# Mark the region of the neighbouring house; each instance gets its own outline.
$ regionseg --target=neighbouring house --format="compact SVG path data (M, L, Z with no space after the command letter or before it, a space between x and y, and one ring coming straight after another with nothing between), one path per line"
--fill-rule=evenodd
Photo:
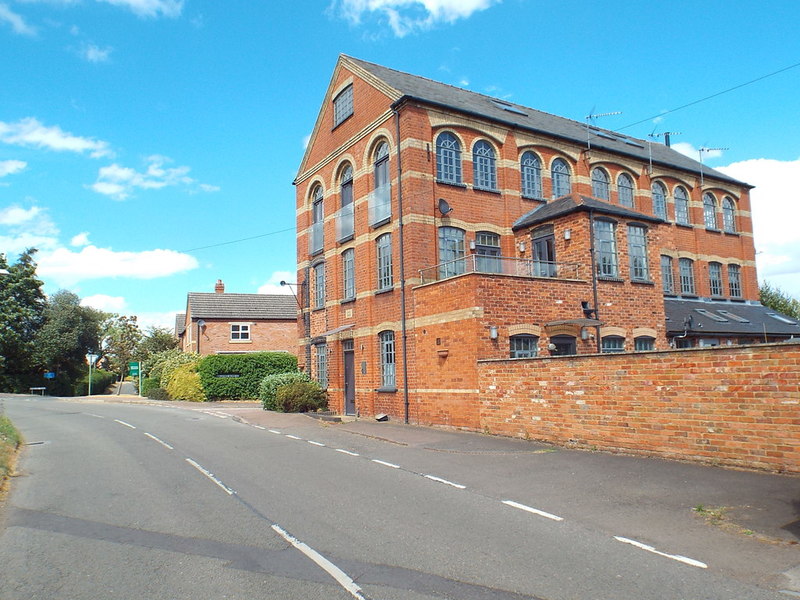
M268 351L283 351L296 353L298 348L297 331L297 302L294 296L286 295L226 293L222 280L217 280L214 293L190 292L187 296L186 313L176 315L176 335L184 352L197 352L203 355Z
M328 389L330 407L345 414L385 414L426 423L475 423L479 402L478 360L662 350L670 348L782 341L800 334L798 323L759 304L749 186L678 152L665 143L643 140L342 55L337 63L294 184L296 188L300 363Z

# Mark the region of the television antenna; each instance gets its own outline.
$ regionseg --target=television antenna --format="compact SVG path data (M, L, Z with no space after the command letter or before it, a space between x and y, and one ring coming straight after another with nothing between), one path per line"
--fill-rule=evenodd
M586 121L587 141L587 149L590 150L591 148L591 136L590 123L594 123L595 119L602 117L618 115L622 114L622 111L617 111L595 114L594 113L594 109L590 110L590 114L585 117Z
M671 132L655 133L655 129L652 133L648 134L648 151L649 159L650 175L653 171L652 158L652 144L651 139L659 138L664 137L666 147L671 147L671 140L670 136L675 135L681 135L681 132Z
M718 152L730 150L726 147L715 148L701 147L698 151L700 166L700 189L702 190L704 186L703 160L703 153Z

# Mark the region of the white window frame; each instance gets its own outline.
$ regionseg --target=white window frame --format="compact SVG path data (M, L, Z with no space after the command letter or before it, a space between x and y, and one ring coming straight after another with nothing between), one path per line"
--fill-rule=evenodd
M251 341L251 336L250 323L230 323L230 341L235 342L240 342Z

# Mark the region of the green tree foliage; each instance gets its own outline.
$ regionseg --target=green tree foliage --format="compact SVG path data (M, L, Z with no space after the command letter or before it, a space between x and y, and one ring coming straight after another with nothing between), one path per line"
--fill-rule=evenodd
M174 353L166 358L160 366L160 370L161 374L159 379L161 388L166 388L172 373L175 369L183 365L191 364L196 372L196 367L202 357L196 353L183 353L179 351L170 350L165 352Z
M760 300L762 304L782 314L795 319L800 319L800 300L794 298L779 288L773 286L768 282L765 281L760 287Z
M316 381L302 382L300 380L278 387L276 399L276 409L280 412L310 412L320 410L327 408L327 400L326 393Z
M298 382L309 382L312 380L306 372L296 371L277 374L268 375L263 378L259 385L259 398L262 402L264 410L278 410L277 401L277 393L279 388L288 384Z
M127 376L128 364L133 358L143 336L138 326L136 316L114 316L107 320L104 326L103 354L109 370L120 374L120 378Z
M84 374L88 376L85 356L89 351L96 352L100 346L101 325L109 315L92 308L81 306L79 297L70 291L62 290L49 297L44 312L44 323L35 336L35 348L34 355L37 363L45 369L56 373L56 381L71 382Z
M183 400L197 402L203 402L207 399L202 387L199 374L197 372L197 364L189 363L178 366L170 372L165 388L171 399L176 400Z
M150 378L154 379L160 384L164 366L171 358L183 354L180 349L174 349L164 350L152 354L143 360L142 367L145 375Z
M169 329L158 327L149 327L137 348L134 356L134 360L145 362L149 360L152 356L167 350L171 350L177 348L178 340Z
M17 392L26 391L31 381L39 382L41 377L34 355L34 344L37 332L43 324L46 303L42 287L43 283L36 277L35 248L24 251L15 264L9 265L4 255L0 255L0 268L7 270L9 274L0 274L0 390Z
M266 375L297 371L297 360L294 355L283 352L258 352L248 354L210 355L203 358L198 367L204 390L210 399L257 399L259 395L259 384Z

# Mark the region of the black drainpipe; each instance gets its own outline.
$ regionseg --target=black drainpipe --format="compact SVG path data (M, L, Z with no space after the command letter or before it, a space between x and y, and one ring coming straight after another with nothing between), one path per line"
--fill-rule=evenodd
M401 314L403 383L404 393L404 423L409 424L409 399L407 341L406 296L404 261L404 233L402 187L401 139L400 134L400 116L397 109L398 103L393 103L392 108L395 117L396 133L397 163L398 197L398 222L400 266L400 284Z
M594 238L594 211L590 209L589 211L590 227L590 243L591 265L594 310L595 318L599 322L600 316L599 316L598 293L595 251L596 253ZM600 336L600 326L599 323L596 327L596 336L597 352L602 353L602 344Z

